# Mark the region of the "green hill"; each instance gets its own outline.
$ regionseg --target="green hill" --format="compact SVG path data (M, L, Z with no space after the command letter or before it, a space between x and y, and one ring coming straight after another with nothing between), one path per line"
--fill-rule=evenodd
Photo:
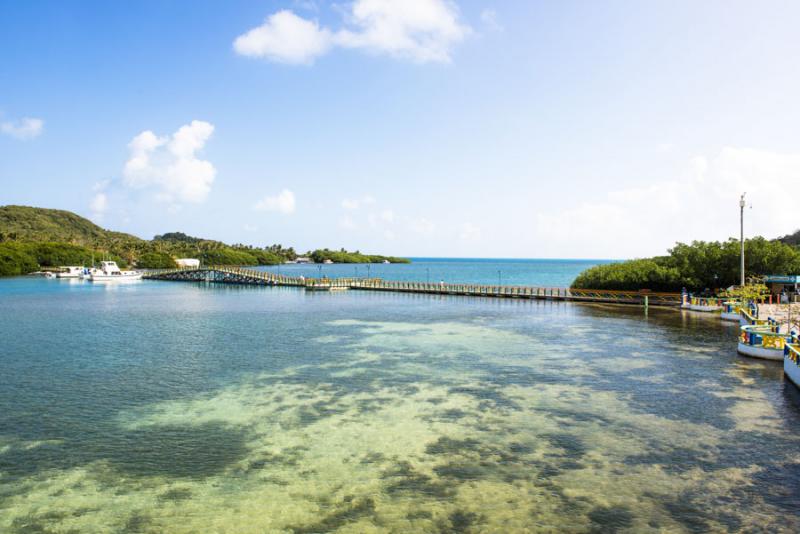
M0 241L60 242L93 247L109 247L121 242L144 242L144 240L132 235L103 229L90 221L71 212L62 210L10 205L0 207Z
M0 276L9 276L29 273L41 268L63 265L88 265L93 257L97 259L108 257L119 262L121 266L130 265L142 268L174 268L176 258L197 258L207 265L274 265L297 258L294 249L276 245L263 248L239 244L229 245L218 241L189 236L178 231L156 236L150 241L129 234L106 230L86 219L68 211L33 207L8 205L0 207ZM342 253L333 256L333 261L382 261L384 257ZM321 262L333 253L326 251L317 253ZM408 261L397 258L388 258L392 261Z

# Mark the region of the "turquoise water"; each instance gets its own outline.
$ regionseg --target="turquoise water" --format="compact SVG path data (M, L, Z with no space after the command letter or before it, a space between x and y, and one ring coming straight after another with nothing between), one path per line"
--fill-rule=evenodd
M546 287L567 287L581 271L598 264L610 263L611 260L494 259L433 258L412 258L412 264L373 264L369 265L339 264L322 265L304 264L294 264L266 267L261 269L293 276L317 277L321 275L331 278L350 277L377 277L390 280L459 283L518 285Z
M239 287L156 281L114 285L20 278L0 280L0 532L297 532L797 532L800 479L800 395L783 379L780 365L735 356L736 327L706 317L669 310L591 306L566 303L364 292L308 293L291 288Z

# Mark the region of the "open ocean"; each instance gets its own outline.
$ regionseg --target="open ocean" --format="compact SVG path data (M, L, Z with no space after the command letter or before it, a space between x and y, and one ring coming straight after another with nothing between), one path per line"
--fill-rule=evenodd
M111 285L29 278L0 279L0 532L256 533L375 532L800 532L800 394L783 378L780 364L736 356L737 326L689 312L555 302L370 292L311 293L298 289L148 281ZM494 283L499 269L503 283L564 286L590 262L542 260L420 260L411 265L372 266L372 276L399 279L430 279ZM355 266L322 266L328 276L352 274ZM317 266L280 266L280 270L313 274Z
M330 278L353 277L378 277L388 280L486 284L491 285L520 285L544 287L567 287L581 271L598 264L612 263L609 260L518 259L423 258L422 258L411 258L412 264L332 264L328 265L298 264L264 267L260 269L292 276L318 277L322 275Z

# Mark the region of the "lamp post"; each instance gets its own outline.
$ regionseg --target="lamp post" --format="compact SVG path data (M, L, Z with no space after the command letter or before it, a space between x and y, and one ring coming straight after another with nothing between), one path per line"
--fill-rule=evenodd
M741 196L739 204L740 206L740 283L741 287L745 287L745 258L743 222L743 218L745 203L745 192Z

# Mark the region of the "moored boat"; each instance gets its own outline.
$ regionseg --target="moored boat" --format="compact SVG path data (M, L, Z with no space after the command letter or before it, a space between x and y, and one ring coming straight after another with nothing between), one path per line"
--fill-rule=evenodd
M65 279L80 278L81 275L84 269L82 266L62 266L58 272L56 273L56 277L60 279Z
M787 342L791 342L791 334L780 333L776 325L768 324L766 325L745 325L740 327L740 336L737 348L738 353L746 356L763 359L779 361L784 358L784 350Z
M741 303L737 301L731 300L723 302L723 308L720 315L721 320L735 322L740 322L740 309Z
M713 313L722 311L724 307L722 299L717 298L688 297L684 302L681 307L688 310Z
M92 269L88 275L88 279L93 282L107 282L130 281L141 280L142 276L142 273L135 271L121 271L115 261L102 261L100 269Z
M784 374L795 386L800 387L800 338L794 335L793 343L786 343L784 350Z

